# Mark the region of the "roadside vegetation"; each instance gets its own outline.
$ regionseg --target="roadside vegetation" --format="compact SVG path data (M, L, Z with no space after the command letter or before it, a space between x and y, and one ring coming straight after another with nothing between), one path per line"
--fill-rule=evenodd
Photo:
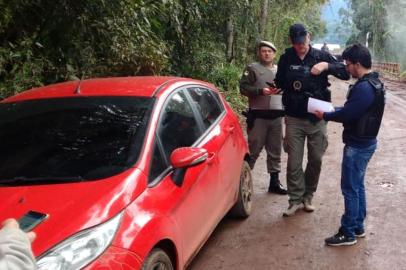
M402 71L406 69L406 28L404 16L406 9L406 2L402 0L347 0L349 6L349 10L340 10L342 21L342 27L349 30L351 34L346 44L351 44L355 42L360 42L367 45L372 52L374 60L384 62L391 62L400 63Z
M278 57L288 45L288 29L291 24L297 22L305 23L315 38L323 36L326 31L325 24L321 19L320 9L327 0L145 0L124 0L120 1L94 0L75 1L71 0L38 0L34 1L18 0L0 0L0 96L6 97L30 88L63 81L112 76L159 75L171 75L189 77L210 81L219 87L236 110L241 111L245 105L238 91L238 82L245 64L255 59L255 43L261 39L267 39L275 43L278 49ZM378 23L369 16L356 13L358 9L367 9L362 2L371 2L386 5L383 1L353 0L353 10L346 15L366 20L371 24ZM351 40L362 40L366 31L362 27L368 24L354 19L354 35ZM379 48L381 29L377 26L373 32L374 48ZM380 12L377 6L374 12Z
M69 80L75 80L95 77L149 75L172 75L190 77L210 81L218 86L238 111L244 106L238 91L238 82L244 65L255 58L255 43L262 38L270 39L280 48L280 52L288 45L287 34L289 25L298 21L307 24L315 35L324 34L325 28L320 19L320 7L326 1L318 0L298 0L293 1L271 0L126 0L119 1L93 0L74 1L70 0L39 0L35 1L15 0L0 0L0 95L5 97L33 87Z

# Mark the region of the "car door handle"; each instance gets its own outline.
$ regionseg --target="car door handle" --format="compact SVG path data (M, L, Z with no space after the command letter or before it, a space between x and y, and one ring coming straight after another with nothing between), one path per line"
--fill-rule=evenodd
M235 128L235 125L231 124L229 125L224 129L229 133L233 133Z
M210 152L208 155L208 158L206 160L209 165L212 165L214 163L214 159L216 154L214 152Z

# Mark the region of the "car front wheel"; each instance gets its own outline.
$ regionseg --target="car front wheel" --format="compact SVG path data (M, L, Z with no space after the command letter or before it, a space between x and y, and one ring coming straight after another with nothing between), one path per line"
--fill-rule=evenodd
M171 260L169 256L162 249L156 248L149 253L149 254L143 265L142 270L174 270L174 268Z
M240 182L237 202L235 204L230 211L230 215L237 218L247 218L251 214L252 208L253 183L250 167L246 161L244 161L241 171L240 176Z

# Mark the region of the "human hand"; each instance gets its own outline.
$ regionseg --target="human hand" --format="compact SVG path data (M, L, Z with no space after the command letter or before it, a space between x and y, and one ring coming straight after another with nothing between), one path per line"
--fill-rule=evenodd
M314 114L316 115L316 117L322 120L324 115L324 112L316 110Z
M270 87L268 87L266 88L261 89L263 90L263 95L272 95L276 94L281 90L276 88Z
M4 220L2 224L3 228L18 229L20 229L19 226L18 222L14 219L13 218L9 218L9 219ZM35 232L31 232L33 231L26 233L26 234L28 238L31 243L35 240L36 236Z
M312 67L311 72L311 74L314 75L320 75L320 74L328 69L328 63L326 62L321 62L316 64Z

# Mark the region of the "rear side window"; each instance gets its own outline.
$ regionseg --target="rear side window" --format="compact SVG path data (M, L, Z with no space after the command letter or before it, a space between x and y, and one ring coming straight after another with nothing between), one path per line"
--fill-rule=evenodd
M207 89L194 87L187 89L192 98L202 118L205 128L206 129L212 125L218 118L221 114L223 110L218 100L218 95L216 99L214 95L218 94Z
M168 160L170 155L176 148L188 146L192 146L195 141L199 138L202 133L194 115L190 104L182 91L179 91L171 96L169 101L164 108L161 118L158 133L166 156Z

